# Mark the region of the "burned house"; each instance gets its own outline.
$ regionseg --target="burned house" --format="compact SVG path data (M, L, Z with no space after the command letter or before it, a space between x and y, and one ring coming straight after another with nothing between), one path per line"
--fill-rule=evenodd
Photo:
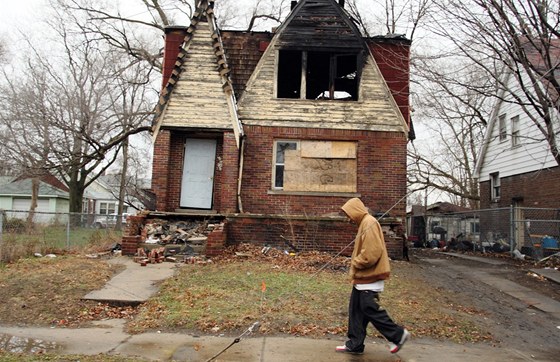
M155 216L170 218L211 218L222 222L222 227L208 236L207 254L212 255L228 244L246 242L304 250L318 250L338 252L353 240L357 228L345 223L338 210L349 198L360 197L373 213L390 213L383 218L390 254L399 257L403 244L392 240L391 227L405 222L406 150L409 128L409 53L410 41L401 36L363 37L341 3L333 0L302 0L293 4L292 12L273 33L218 30L213 9L213 1L198 1L190 27L166 28L165 65L162 90L153 126L155 140L152 184L157 200ZM138 242L137 229L134 224L124 242ZM150 220L136 220L140 224Z

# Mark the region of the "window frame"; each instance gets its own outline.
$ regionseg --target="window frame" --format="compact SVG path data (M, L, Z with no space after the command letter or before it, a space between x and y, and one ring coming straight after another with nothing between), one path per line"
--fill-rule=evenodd
M102 215L108 215L115 214L117 209L116 203L115 202L103 201L99 203L99 214ZM108 212L112 209L113 212ZM110 205L113 207L112 208L108 206Z
M506 115L505 113L498 116L498 127L499 133L498 137L500 142L503 142L507 140L507 128L506 119Z
M359 52L314 51L306 50L280 49L277 52L275 78L275 91L274 97L277 99L291 99L329 101L350 101L355 102L360 100L359 91L363 65L363 55ZM309 70L313 68L313 64L319 64L318 59L315 63L311 64L310 58L317 58L329 63L328 70L328 89L321 93L309 95L309 88L318 82L310 82ZM299 79L299 91L294 90L295 97L287 97L288 92L281 90L286 87L280 85L281 79L287 78L283 73L290 73ZM282 54L286 54L291 53L290 58L295 52L299 52L301 59L299 62L301 69L299 70L285 72ZM341 90L338 85L345 79L351 80L350 86L354 87L354 94L347 93L351 95L351 98L335 98L336 92ZM350 57L355 61L354 71L345 76L338 76L338 69L342 68L352 63L351 61L343 61L343 59ZM329 97L320 97L327 92L329 93ZM354 73L353 78L347 76ZM322 67L318 67L314 69L319 69Z
M499 172L495 172L490 174L490 193L491 199L492 201L496 201L500 200L501 194L501 188Z
M512 148L519 147L520 145L520 141L519 143L520 137L520 129L519 125L520 119L519 115L515 115L517 116L511 117L511 125L512 129L511 136L511 144Z
M272 165L272 171L271 186L272 190L283 190L283 178L282 181L282 186L277 186L276 181L277 172L278 166L284 167L285 163L281 163L281 164L277 162L278 144L281 143L292 143L296 145L295 151L300 149L300 140L288 139L275 139L273 144Z

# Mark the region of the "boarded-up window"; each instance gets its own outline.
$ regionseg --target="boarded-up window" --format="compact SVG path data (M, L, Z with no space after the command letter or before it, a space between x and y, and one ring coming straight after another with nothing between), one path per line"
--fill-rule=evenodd
M284 161L283 190L288 191L329 192L357 192L357 148L355 142L317 141L300 141L300 149L286 150L284 154Z

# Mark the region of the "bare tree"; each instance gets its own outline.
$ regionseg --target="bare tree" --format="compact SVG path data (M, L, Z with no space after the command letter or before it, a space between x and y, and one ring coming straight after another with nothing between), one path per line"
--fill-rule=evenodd
M501 91L490 95L496 97L501 93L502 100L520 105L533 124L540 132L548 144L551 154L560 166L560 155L557 130L555 126L555 116L560 108L560 74L556 70L560 62L560 32L559 28L560 14L560 3L556 1L538 0L517 1L513 0L476 0L466 1L444 0L438 2L443 17L434 21L436 32L446 37L465 59L477 65L486 75L497 83ZM462 85L486 95L486 88L479 89L468 84ZM507 82L508 78L514 80L514 86Z
M348 0L345 7L359 27L364 35L368 37L377 34L404 34L409 40L414 40L418 30L424 26L424 20L427 16L433 4L433 0Z
M0 38L0 64L3 64L6 60L7 54L7 50L5 45L3 41Z
M53 21L62 50L62 57L46 57L41 50L34 48L21 74L4 74L6 89L1 92L5 104L9 105L2 113L2 128L5 136L4 145L25 169L37 172L51 172L57 174L69 188L71 212L81 212L83 194L86 187L114 161L123 141L130 135L148 130L142 123L150 112L141 93L135 96L140 100L137 108L127 107L132 103L126 98L131 96L117 85L117 81L128 82L122 69L130 69L127 64L123 64L119 55L99 47L82 34L68 28L71 24L65 16Z

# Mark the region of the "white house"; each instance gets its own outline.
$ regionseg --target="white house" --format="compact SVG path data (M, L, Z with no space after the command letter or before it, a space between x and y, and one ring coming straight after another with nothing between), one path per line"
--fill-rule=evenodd
M39 183L39 190L35 217L34 221L39 223L66 222L69 208L69 197L68 190L65 186L58 182L52 182L55 178L43 178ZM31 206L31 199L32 181L30 178L20 179L13 177L3 177L0 183L0 209L7 211L7 216L13 218L26 219Z
M475 171L480 187L480 209L514 208L514 228L506 221L495 219L481 220L481 228L486 229L493 225L492 233L506 236L515 233L512 237L518 247L527 243L528 237L532 237L522 221L530 218L524 208L545 208L556 209L560 208L560 168L554 158L545 136L537 126L534 119L543 124L543 119L529 102L525 91L532 85L527 73L522 73L523 87L514 74L510 72L504 75L504 88L498 95L481 149ZM560 130L560 115L558 111L558 95L553 87L549 86L544 80L536 85L556 104L549 108L553 114L551 128L558 138ZM559 223L541 232L558 237L559 232ZM528 49L528 57L534 62L539 63L540 55L532 54ZM500 219L509 218L509 213L505 213ZM560 61L560 51L557 57Z

